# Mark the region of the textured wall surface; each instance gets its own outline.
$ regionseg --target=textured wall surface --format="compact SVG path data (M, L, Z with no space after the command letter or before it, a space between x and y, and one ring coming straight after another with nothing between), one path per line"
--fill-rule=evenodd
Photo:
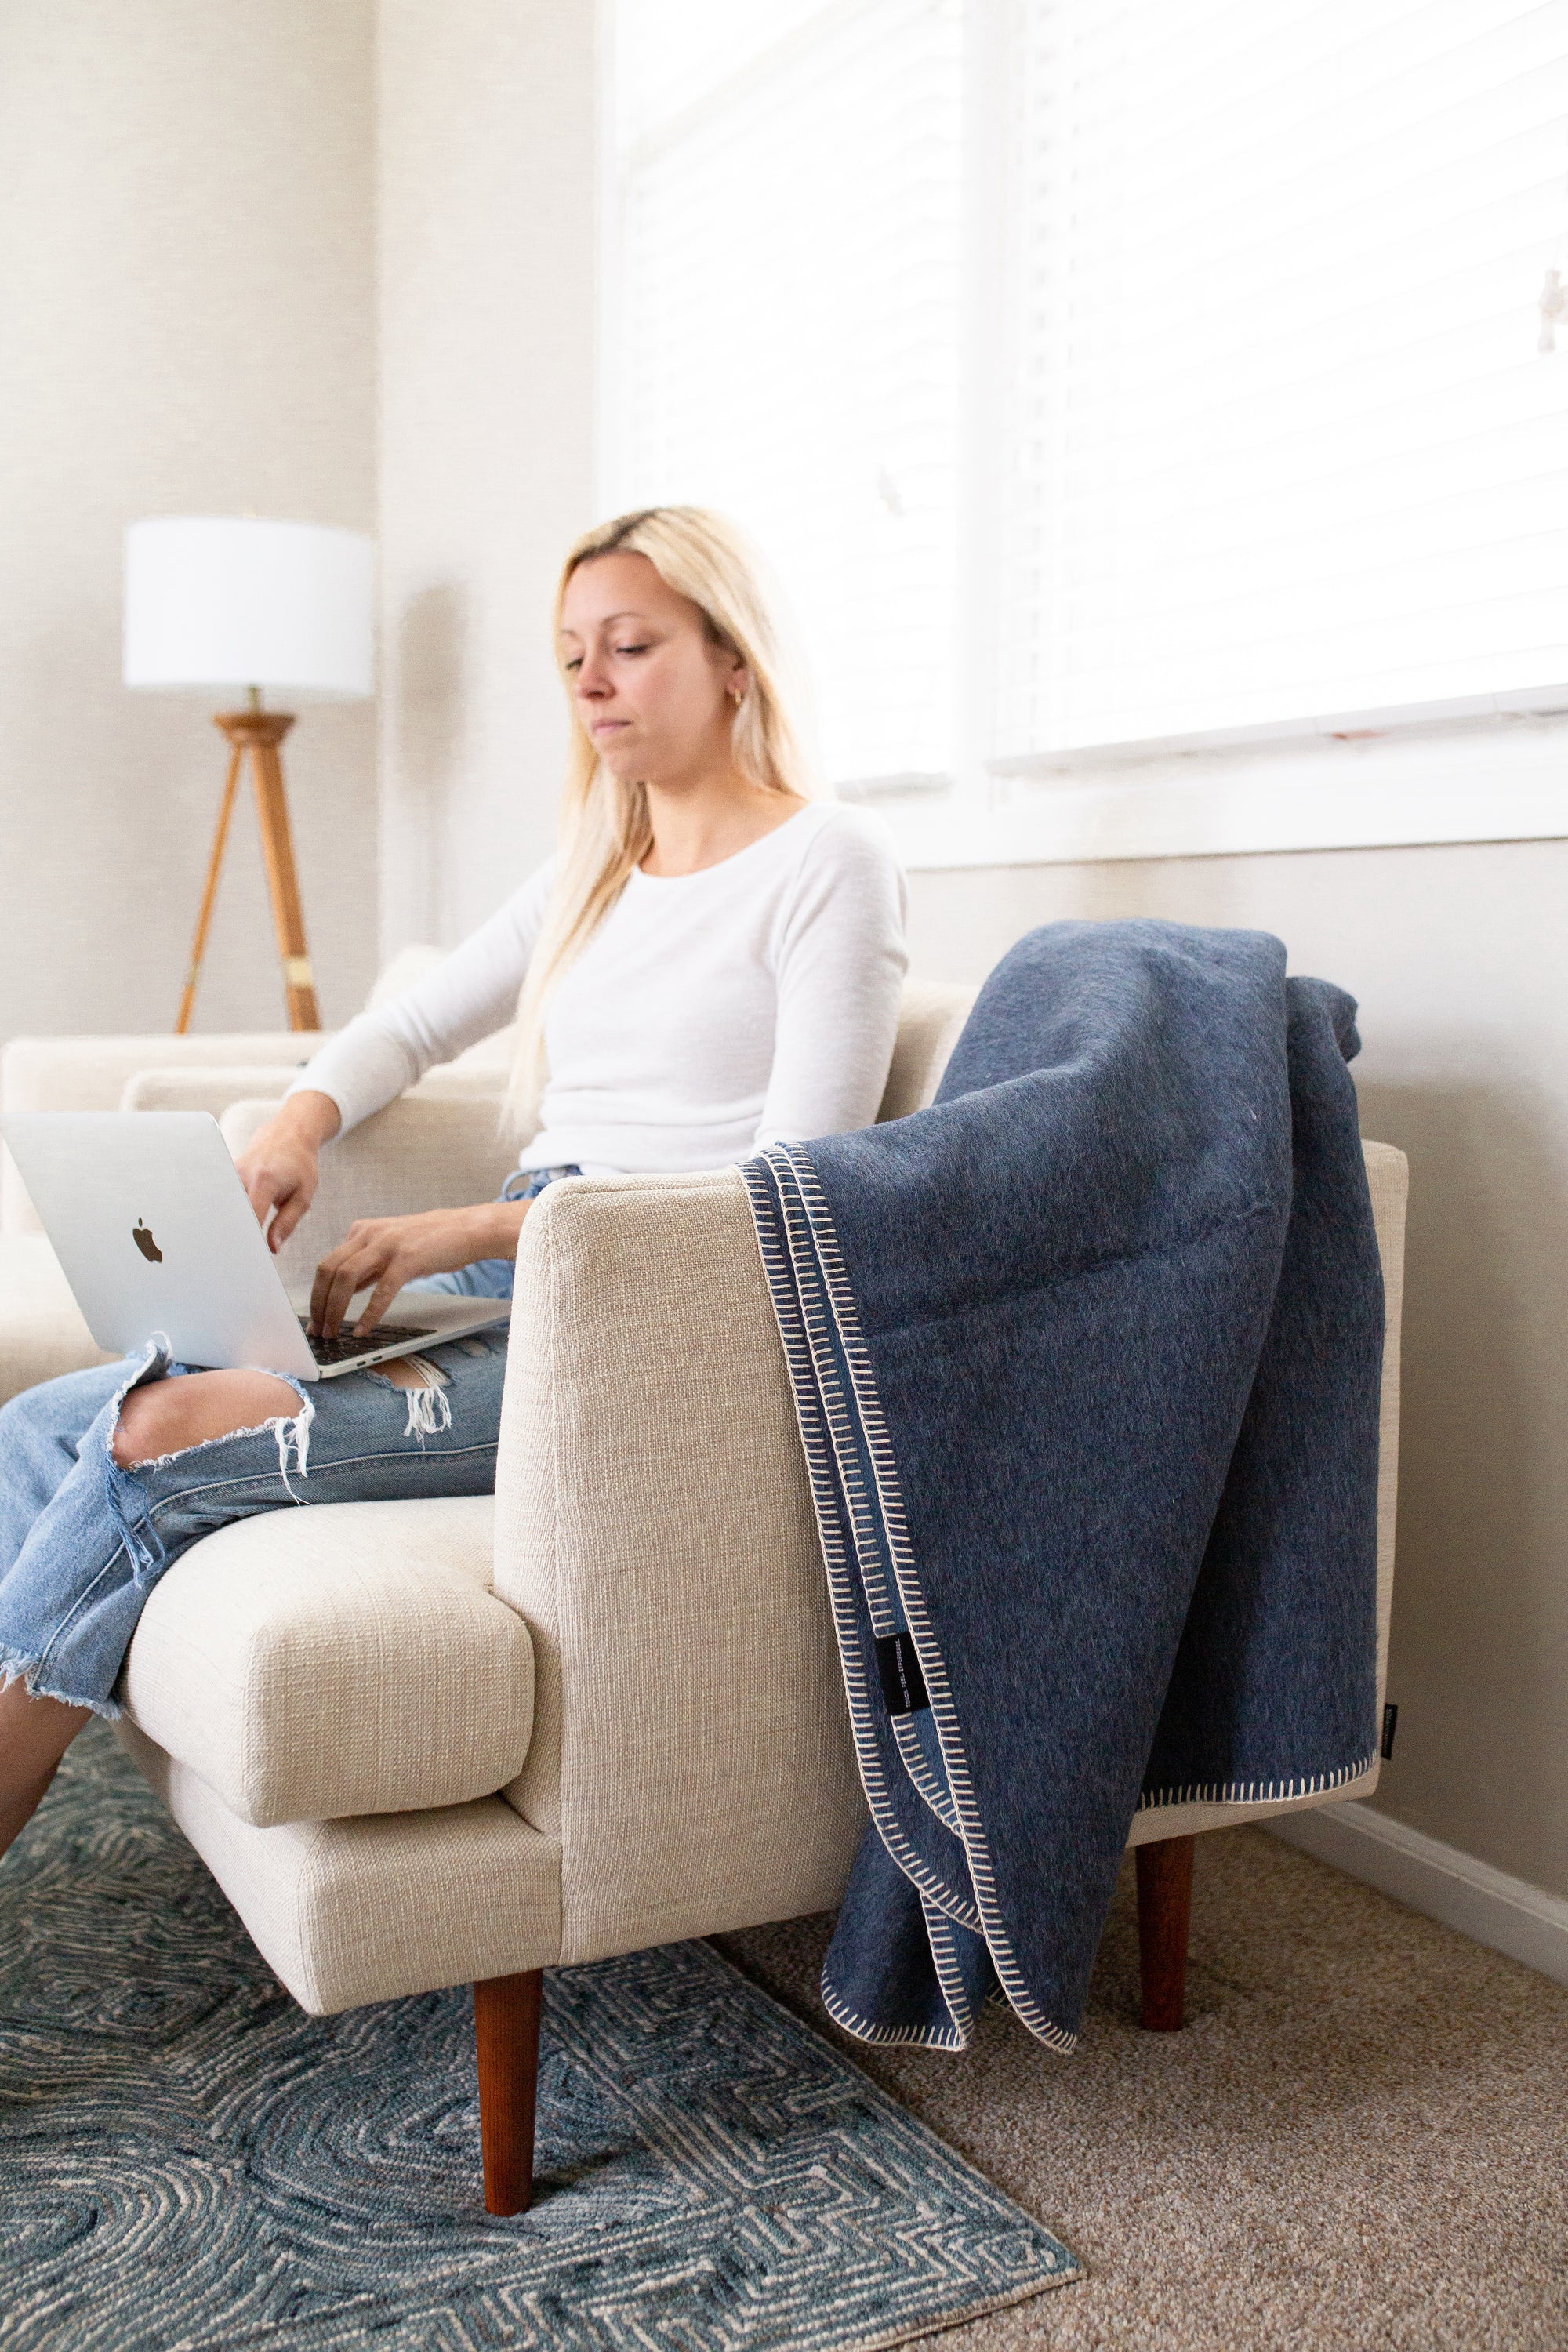
M370 0L0 0L0 1034L172 1026L222 780L225 750L202 700L130 693L119 682L123 526L145 513L248 511L371 530L374 523L373 7ZM338 1021L363 997L374 962L376 881L374 711L363 704L309 711L287 751L304 898L325 1017ZM205 1028L277 1026L284 1015L265 887L248 808L238 822L197 1021Z
M1411 1160L1399 1532L1389 1693L1400 1708L1395 1752L1373 1802L1389 1814L1560 1896L1568 1891L1568 843L1551 842L924 874L913 877L913 967L922 977L978 978L1026 928L1058 918L1141 915L1268 929L1287 940L1293 969L1330 977L1359 998L1363 1050L1355 1066L1365 1133L1405 1149Z
M384 0L379 16L383 621L383 937L388 951L416 938L451 944L484 917L552 848L566 725L549 637L551 596L566 543L594 519L595 9L588 0Z

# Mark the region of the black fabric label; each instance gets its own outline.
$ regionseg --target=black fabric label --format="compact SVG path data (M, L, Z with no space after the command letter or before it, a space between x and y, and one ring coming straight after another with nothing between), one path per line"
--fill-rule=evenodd
M1390 1759L1393 1754L1398 1709L1395 1704L1385 1704L1383 1713L1383 1724L1380 1753L1383 1759Z
M889 1714L897 1717L929 1707L929 1700L912 1640L906 1630L876 1639L877 1656L883 1697Z

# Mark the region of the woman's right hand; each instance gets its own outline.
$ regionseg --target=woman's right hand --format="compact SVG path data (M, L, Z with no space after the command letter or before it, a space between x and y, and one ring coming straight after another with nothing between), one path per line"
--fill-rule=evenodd
M274 1253L283 1245L310 1208L319 1180L320 1146L337 1133L341 1120L336 1102L323 1093L310 1089L288 1097L275 1117L258 1131L236 1162L257 1217Z

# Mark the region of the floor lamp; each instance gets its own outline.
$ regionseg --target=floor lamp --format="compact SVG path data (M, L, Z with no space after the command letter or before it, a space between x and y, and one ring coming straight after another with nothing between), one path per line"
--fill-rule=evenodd
M320 1019L298 882L279 747L296 717L264 706L268 691L303 701L364 698L374 692L373 542L358 533L312 525L245 518L182 517L144 520L129 527L126 550L124 679L130 687L243 698L243 707L220 709L214 721L229 741L230 756L175 1031L189 1030L240 776L249 769L291 1031L316 1029Z

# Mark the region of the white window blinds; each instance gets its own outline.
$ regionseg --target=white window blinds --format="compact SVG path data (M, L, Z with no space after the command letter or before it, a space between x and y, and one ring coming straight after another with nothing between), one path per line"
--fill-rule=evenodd
M953 0L836 0L826 7L714 0L622 0L615 11L618 164L610 326L610 490L616 507L679 500L720 507L745 525L773 561L794 606L816 687L826 772L837 782L944 771L951 765L958 426L962 26Z
M1527 706L1568 676L1568 0L611 0L616 100L606 356L609 482L617 505L680 498L724 507L752 528L790 587L816 677L829 772L841 783L1024 766L1081 747L1284 729L1397 708Z
M1568 676L1568 383L1539 347L1544 273L1568 225L1568 7L1475 0L1038 0L1025 12L1016 138L1018 203L1008 287L1017 333L1010 396L997 751L1028 752L1507 695Z

